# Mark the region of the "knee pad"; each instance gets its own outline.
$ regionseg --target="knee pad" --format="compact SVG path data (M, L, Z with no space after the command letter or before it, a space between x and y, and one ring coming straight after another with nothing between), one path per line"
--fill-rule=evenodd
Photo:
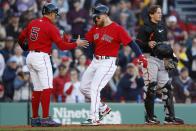
M144 91L145 95L144 99L146 99L146 97L149 97L153 95L153 97L156 89L157 82L152 82L148 84L147 87Z

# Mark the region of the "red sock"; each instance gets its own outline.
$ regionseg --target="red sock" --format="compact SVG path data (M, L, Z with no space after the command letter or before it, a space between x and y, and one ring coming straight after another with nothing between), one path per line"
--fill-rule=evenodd
M49 113L50 99L51 91L50 87L49 89L44 89L42 93L41 100L42 110L43 114L43 118L44 118L48 117Z
M38 115L40 100L42 91L33 91L32 94L32 115L33 113L32 117L35 118L36 118L40 115Z

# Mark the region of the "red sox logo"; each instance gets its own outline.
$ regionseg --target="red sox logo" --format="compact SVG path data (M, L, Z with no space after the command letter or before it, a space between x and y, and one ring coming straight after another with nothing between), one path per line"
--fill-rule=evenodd
M101 40L106 41L109 43L111 43L113 39L112 37L106 34L103 34L101 38ZM94 36L94 40L95 40L99 39L99 35L100 37L99 33L96 33Z

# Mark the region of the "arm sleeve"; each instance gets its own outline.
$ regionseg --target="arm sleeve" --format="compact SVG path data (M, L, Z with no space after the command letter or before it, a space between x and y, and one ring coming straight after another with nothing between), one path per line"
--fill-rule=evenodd
M129 36L127 32L128 31L124 31L126 30L122 27L120 27L119 32L119 36L120 40L124 46L128 45L131 41L132 43L132 37Z
M142 52L137 44L133 41L129 44L129 45L134 52L135 52L136 56L137 57L141 55L142 53Z
M73 49L77 47L77 44L75 43L69 43L62 40L64 39L61 38L59 30L55 27L53 27L51 33L50 32L52 41L54 41L59 49L64 50L68 50Z

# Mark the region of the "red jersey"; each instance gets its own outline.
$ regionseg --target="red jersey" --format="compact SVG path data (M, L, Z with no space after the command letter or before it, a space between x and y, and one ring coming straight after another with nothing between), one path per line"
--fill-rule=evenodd
M42 18L36 19L31 21L28 25L20 34L18 40L19 38L20 43L24 43L24 42L26 39L28 43L28 47L30 51L33 50L39 51L47 53L51 53L52 43L53 42L62 50L67 50L75 48L78 45L75 43L70 43L63 41L62 37L61 39L60 33L56 26L46 17L44 17Z
M95 55L104 56L110 56L115 57L119 54L118 53L120 46L121 43L125 46L132 41L132 39L125 30L121 26L114 22L109 25L104 27L100 27L96 26L92 27L89 32L86 33L85 38L90 42L94 43L95 45Z

